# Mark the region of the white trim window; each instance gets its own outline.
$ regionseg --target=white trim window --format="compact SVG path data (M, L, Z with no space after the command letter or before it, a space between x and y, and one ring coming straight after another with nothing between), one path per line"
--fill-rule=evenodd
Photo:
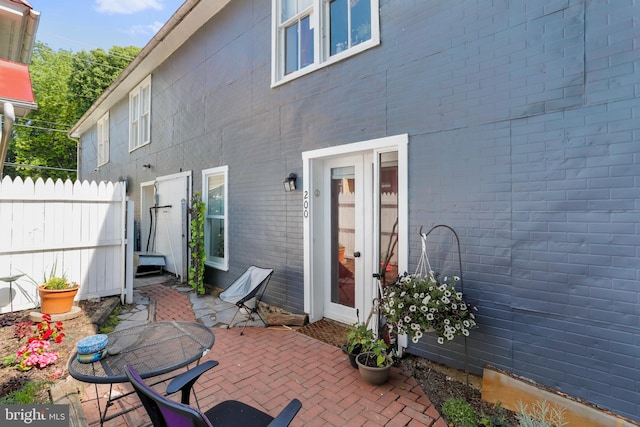
M379 0L272 0L272 87L306 74L326 65L346 58L380 44L379 19Z
M109 114L108 112L98 120L97 125L97 166L99 167L109 162L109 149L110 151L109 142Z
M149 75L134 89L129 94L129 151L132 151L140 147L150 143L151 104L151 75Z
M205 237L206 265L215 268L227 271L229 263L228 240L228 226L227 222L228 208L228 166L220 167L202 170L203 200L206 204L205 222L204 229Z

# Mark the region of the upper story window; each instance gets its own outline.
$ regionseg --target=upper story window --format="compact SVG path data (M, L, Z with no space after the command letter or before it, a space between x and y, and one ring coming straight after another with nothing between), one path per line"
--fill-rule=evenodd
M151 104L151 75L149 75L134 89L129 93L129 150L132 151L150 142Z
M228 250L228 240L227 236L228 232L227 222L228 204L227 192L228 186L228 166L213 168L202 171L203 200L206 204L205 225L205 237L206 265L223 270L228 270L229 259Z
M272 46L272 85L277 85L313 71L321 66L327 65L380 44L379 27L379 0L272 0L273 25Z
M107 112L97 123L97 167L101 166L109 162L109 113Z

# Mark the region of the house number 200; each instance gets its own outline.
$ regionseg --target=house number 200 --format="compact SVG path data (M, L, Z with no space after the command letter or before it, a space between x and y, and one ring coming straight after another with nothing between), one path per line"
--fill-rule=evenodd
M303 216L304 218L308 218L309 214L309 193L308 191L304 191L303 202Z

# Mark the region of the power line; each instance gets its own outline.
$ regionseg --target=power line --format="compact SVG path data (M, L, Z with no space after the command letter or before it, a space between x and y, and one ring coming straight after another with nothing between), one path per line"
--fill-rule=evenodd
M113 69L117 69L122 70L122 67L114 66L109 64L92 61L90 57L86 58L80 58L76 55L78 54L70 55L65 52L61 54L74 60L82 60L82 61L90 64L95 65L101 66ZM115 54L111 54L107 51L106 54L112 56L120 58L130 62L136 57L131 57Z
M53 170L69 172L77 172L77 170L75 169L60 168L54 167L42 166L36 165L18 164L10 162L5 162L4 165L6 166L10 166L18 168L18 167L23 168L41 169L46 170Z
M22 118L17 118L16 122L20 121L29 122L39 122L51 125L64 126L70 128L72 125L64 123L53 122L32 118L24 118L20 117ZM29 125L25 125L23 126L27 126Z
M68 130L57 129L40 127L39 126L27 125L16 123L15 122L14 126L28 128L41 130L57 132L64 133L68 133Z

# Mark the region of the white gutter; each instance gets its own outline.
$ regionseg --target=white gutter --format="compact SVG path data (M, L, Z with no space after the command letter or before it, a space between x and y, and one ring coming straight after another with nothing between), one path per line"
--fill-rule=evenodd
M3 169L7 152L13 124L15 120L15 114L13 106L10 102L4 102L3 107L4 121L2 125L2 129L0 135L0 180L3 175Z
M20 53L21 62L25 64L30 64L31 59L36 37L36 33L39 25L40 16L40 12L29 9L28 15L26 21L23 36L24 37L23 42L21 54Z

